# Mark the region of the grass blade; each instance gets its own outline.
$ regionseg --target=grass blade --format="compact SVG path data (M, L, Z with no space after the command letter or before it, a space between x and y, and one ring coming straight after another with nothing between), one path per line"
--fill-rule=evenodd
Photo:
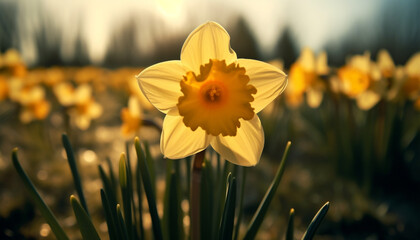
M294 210L293 208L290 210L288 223L286 232L286 236L285 240L293 240L294 238Z
M151 182L153 189L154 192L156 192L156 177L155 166L155 162L151 154L149 144L147 141L144 141L144 151L146 159L146 161L149 171Z
M212 215L213 223L213 231L216 235L214 236L218 236L217 232L218 232L220 224L220 220L222 216L223 211L223 207L225 203L226 189L228 182L227 183L227 178L230 172L231 165L229 161L224 161L223 168L216 182L213 207L213 217ZM220 159L220 155L217 155L219 159Z
M127 171L127 184L129 196L131 204L132 212L131 210L132 218L132 225L131 229L132 239L137 239L139 238L137 226L138 225L137 218L137 211L134 197L134 193L133 174L130 155L130 144L127 140L126 143L126 155L127 165L126 163Z
M109 170L109 177L111 185L110 185L112 188L114 192L116 192L117 186L117 182L115 177L114 174L112 163L111 159L108 157L107 156L106 160Z
M145 239L144 233L143 218L143 213L142 204L143 196L142 185L141 176L140 165L139 161L137 161L136 168L136 186L138 205L139 217L139 221L140 239Z
M122 235L120 239L125 240L129 240L128 234L125 222L122 214L121 209L119 204L118 203L116 207L117 213L117 215L119 227L121 230Z
M329 208L329 202L328 202L324 204L314 217L308 227L302 238L302 240L311 240L314 236L316 231L321 223L323 219L327 213Z
M264 219L265 215L278 187L285 168L285 161L288 155L289 150L291 143L290 140L286 146L281 162L275 177L258 208L251 221L249 225L245 235L244 240L254 239L256 235L258 230L262 223Z
M70 200L71 205L73 209L80 231L84 240L96 240L94 239L100 240L100 238L89 216L81 205L73 195L71 195Z
M117 202L117 197L116 192L113 186L112 185L111 181L107 176L101 165L98 165L98 166L100 177L102 181L104 189L104 191L106 194L109 202L111 206L116 206Z
M20 164L18 160L17 153L17 147L12 152L12 161L14 166L16 170L23 182L35 204L40 211L42 215L51 228L52 231L58 240L68 240L68 237L49 208L45 203L41 197L33 184Z
M111 216L111 223L113 224L114 232L114 233L111 233L111 231L109 225L108 226L110 238L112 240L112 234L118 239L120 239L122 235L122 231L119 227L118 220L117 212L115 211L115 207L117 204L117 192L112 182L113 175L112 172L112 168L110 164L109 169L109 178L106 174L101 165L98 165L99 172L103 183L104 189L101 190L101 195L103 207L106 213L108 212ZM108 220L107 223L108 225Z
M170 176L169 185L166 186L169 187L169 194L167 203L166 201L167 206L166 210L167 210L167 224L167 233L168 239L174 239L172 240L180 239L184 239L182 228L183 230L182 213L178 185L176 181L176 175L174 171Z
M105 191L102 189L100 190L102 205L103 209L104 209L106 221L107 222L108 232L110 240L117 240L121 238L118 233L118 227L116 224L116 217L114 217L113 211L111 207L110 206L108 198L106 195Z
M164 214L163 218L162 223L164 227L164 235L165 239L184 239L183 222L183 212L181 208L181 202L182 194L180 184L180 175L179 162L168 160L166 162L166 184L164 199Z
M120 157L119 166L119 175L120 185L122 196L123 206L124 216L126 227L126 228L128 232L129 239L133 239L134 232L133 229L132 220L131 191L130 192L131 183L129 176L130 174L127 165L127 161L126 156L123 152Z
M81 204L85 210L88 215L89 215L89 213L85 198L83 193L81 177L78 171L77 165L73 150L70 142L66 134L62 134L62 142L66 152L68 161L72 174L76 191L79 197Z
M225 203L219 233L219 239L226 240L231 240L232 238L233 231L234 225L235 211L236 201L236 179L230 175L228 177L228 184Z
M140 169L143 185L148 203L149 207L149 211L151 216L152 221L152 225L154 236L156 240L163 240L163 235L160 221L159 216L157 211L155 194L153 188L149 171L148 166L146 162L146 158L145 154L140 145L139 139L136 136L135 141L135 147L138 159L140 165Z

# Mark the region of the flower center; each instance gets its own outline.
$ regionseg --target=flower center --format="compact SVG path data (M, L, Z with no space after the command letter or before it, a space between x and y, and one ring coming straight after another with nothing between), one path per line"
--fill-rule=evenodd
M228 98L228 92L229 92L227 88L223 82L216 80L210 80L212 81L207 81L202 84L199 89L200 102L205 106L208 108L215 108L222 107L226 102Z
M179 98L177 106L180 114L183 118L183 123L194 131L200 126L206 133L216 136L221 134L224 136L235 136L240 125L239 119L251 120L254 116L254 110L251 106L250 102L254 100L252 94L255 94L257 90L254 86L248 84L249 78L246 74L245 68L240 67L234 63L227 66L225 61L211 60L206 64L201 66L199 76L192 72L187 72L180 84L181 84L181 90L184 95Z
M216 85L212 85L209 89L206 89L205 93L205 97L207 101L216 102L220 100L221 93L221 89Z

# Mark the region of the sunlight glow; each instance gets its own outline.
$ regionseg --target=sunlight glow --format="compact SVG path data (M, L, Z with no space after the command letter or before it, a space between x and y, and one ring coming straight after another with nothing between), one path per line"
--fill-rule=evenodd
M206 21L213 20L229 27L239 16L243 17L255 35L259 50L264 55L270 57L285 27L289 26L292 31L292 36L296 37L298 50L306 45L313 48L316 52L332 41L342 38L344 34L356 25L362 22L367 22L374 17L382 3L377 0L366 2L359 1L349 2L326 0L316 2L304 0L294 1L286 0L282 1L266 0L256 2L235 0L228 2L220 0L211 1L203 0L153 0L137 1L125 0L116 2L111 0L99 1L100 0L84 1L80 0L59 2L52 0L37 0L34 4L27 2L18 4L19 33L23 36L20 45L23 56L27 64L35 63L39 54L37 48L35 40L38 31L43 27L55 38L59 35L60 51L61 56L64 60L73 58L77 39L81 38L86 46L89 59L95 64L99 64L103 61L110 46L110 42L126 23L133 20L135 25L136 42L141 52L146 56L153 53L156 47L156 40L163 40L186 35L192 29ZM46 41L52 41L57 40L52 38Z

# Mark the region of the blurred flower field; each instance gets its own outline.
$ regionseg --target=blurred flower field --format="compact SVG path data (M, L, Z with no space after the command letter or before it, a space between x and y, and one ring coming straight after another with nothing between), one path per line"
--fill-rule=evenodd
M369 52L349 57L344 66L329 66L326 52L316 54L306 47L289 69L283 69L282 60L278 59L268 62L289 74L286 91L259 114L265 133L265 145L262 157L257 166L247 169L248 178L246 184L246 191L243 205L245 222L249 222L277 169L286 143L289 139L293 143L283 178L257 239L283 239L290 209L294 207L296 235L301 236L318 208L326 201L331 202L330 210L318 231L315 239L417 239L420 234L419 225L420 148L420 53L416 53L402 66L395 65L387 50L381 50L377 56L371 56ZM144 67L108 69L93 66L71 67L27 68L16 49L10 49L0 55L0 201L0 239L55 239L49 227L40 216L22 188L20 180L13 170L10 156L13 148L18 146L21 163L72 239L80 238L68 199L74 190L61 139L62 133L67 133L75 151L94 223L102 238L108 235L99 192L102 186L97 165L117 168L120 152L135 153L131 147L135 135L150 146L150 154L157 160L154 164L157 198L162 200L165 190L165 168L170 160L164 159L159 149L159 139L164 115L151 105L141 92L136 77ZM149 218L144 224L147 236L151 236L152 223ZM188 213L187 193L183 193L182 210ZM162 214L164 202L157 201L158 212ZM179 166L183 174L190 170L183 163ZM220 167L209 152L212 165ZM189 226L189 219L186 215L183 219L184 225Z

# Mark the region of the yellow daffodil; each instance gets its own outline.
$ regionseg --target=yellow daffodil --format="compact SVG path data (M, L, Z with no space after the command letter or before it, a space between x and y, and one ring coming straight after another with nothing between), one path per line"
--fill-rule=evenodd
M130 138L134 136L139 130L141 126L142 118L142 114L140 104L138 98L135 96L131 96L128 103L128 107L122 109L121 112L121 117L123 124L122 122L121 131L122 135L126 138Z
M298 64L293 64L290 69L289 76L289 82L288 87L285 93L286 99L287 104L292 107L296 107L300 105L303 101L303 97L306 90L306 83L307 83L304 69Z
M91 120L97 118L101 115L103 110L101 105L94 100L92 96L92 89L90 85L86 84L81 85L76 88L68 82L63 82L56 85L53 89L55 96L56 94L57 99L61 105L67 108L72 121L79 129L83 130L87 129L90 125Z
M101 115L103 110L101 105L95 101L92 95L92 89L90 85L86 84L81 84L75 92L73 106L69 108L69 114L71 118L73 123L80 129L85 130L89 127L92 119L96 119Z
M392 80L388 90L387 95L386 93L387 100L399 100L404 99L404 95L402 90L406 79L406 76L405 71L403 66L396 66L394 71Z
M209 145L225 159L235 164L247 166L255 165L259 161L264 143L264 134L259 118L256 114L272 101L284 90L287 83L285 74L277 68L269 64L255 60L243 59L238 59L235 52L230 47L230 37L224 28L214 22L207 22L196 29L189 35L182 48L180 61L168 61L151 66L140 73L137 77L140 87L147 98L157 109L166 114L161 137L161 150L165 157L175 159L183 158L206 149Z
M40 99L37 101L35 101L23 106L23 108L20 114L20 120L24 123L28 123L34 120L40 120L45 119L48 115L50 111L51 107L50 103L44 99Z
M45 69L43 73L43 81L46 85L50 86L54 86L64 81L65 77L65 74L62 68L57 67L53 67L51 68Z
M48 116L51 107L49 102L45 98L45 92L44 88L39 85L35 84L31 84L25 83L22 79L18 78L12 78L9 82L9 96L12 101L19 103L22 107L20 114L20 120L24 123L28 123L34 120L40 120L44 119Z
M338 76L341 81L340 83L341 83L340 87L343 92L344 93L348 96L353 98L358 96L360 94L368 89L370 84L370 79L368 74L355 67L348 66L344 66L338 70Z
M136 68L121 68L116 70L109 73L108 76L109 82L111 87L115 89L122 89L128 92L130 96L136 96L138 99L142 109L149 110L155 109L151 103L147 99L144 95L140 88L138 86L138 82L135 76L144 69Z
M89 127L92 120L97 118L101 115L103 110L101 105L96 102L93 98L91 98L84 102L81 102L77 104L73 107L69 109L69 113L72 119L72 120L77 127L82 130L86 130Z
M316 58L312 50L304 47L299 58L291 67L289 75L289 85L286 91L286 101L289 106L296 107L302 103L305 92L308 105L313 108L317 108L321 103L323 98L324 84L318 76L328 74L329 70L327 63L327 56L325 52L321 52Z
M4 54L2 58L2 65L3 65L8 68L11 72L12 76L19 77L24 77L27 73L27 69L18 51L14 49L8 49Z
M91 66L87 66L76 70L74 74L74 81L78 84L85 84L89 83L92 87L93 86L96 92L100 92L105 91L106 87L104 79L106 75L106 71L104 69L96 67Z
M394 76L395 68L396 68L393 60L388 51L387 51L383 49L379 51L377 58L377 63L382 76L385 78L390 78Z
M347 65L342 67L338 70L338 74L340 90L342 92L349 97L355 99L358 107L363 110L368 110L377 104L385 93L386 83L385 81L381 81L381 73L379 67L370 60L370 53L367 52L363 55L358 55L354 56L348 61Z
M0 101L1 101L7 98L9 91L9 87L8 82L5 77L4 77L0 75Z
M90 97L90 89L91 88L86 85L82 85L77 88L76 88L69 82L63 82L58 84L53 87L53 91L59 103L63 106L68 107L73 105L77 102L83 102L85 98Z
M418 99L414 102L414 106L416 110L420 111L420 97L418 97Z
M11 100L18 103L22 105L27 105L33 102L35 102L45 98L45 91L40 85L27 82L24 79L12 77L9 81L8 83L9 87L9 96Z
M404 84L403 89L405 93L408 97L409 98L413 100L417 99L420 95L420 53L417 53L409 59L405 66L405 68L406 80Z
M101 79L103 75L103 71L102 69L90 66L86 67L84 67L76 70L74 77L75 82L81 84L94 82Z
M143 109L150 110L154 109L153 106L147 99L139 87L137 81L135 77L131 76L128 80L128 84L130 91L130 95L137 97L139 103Z

